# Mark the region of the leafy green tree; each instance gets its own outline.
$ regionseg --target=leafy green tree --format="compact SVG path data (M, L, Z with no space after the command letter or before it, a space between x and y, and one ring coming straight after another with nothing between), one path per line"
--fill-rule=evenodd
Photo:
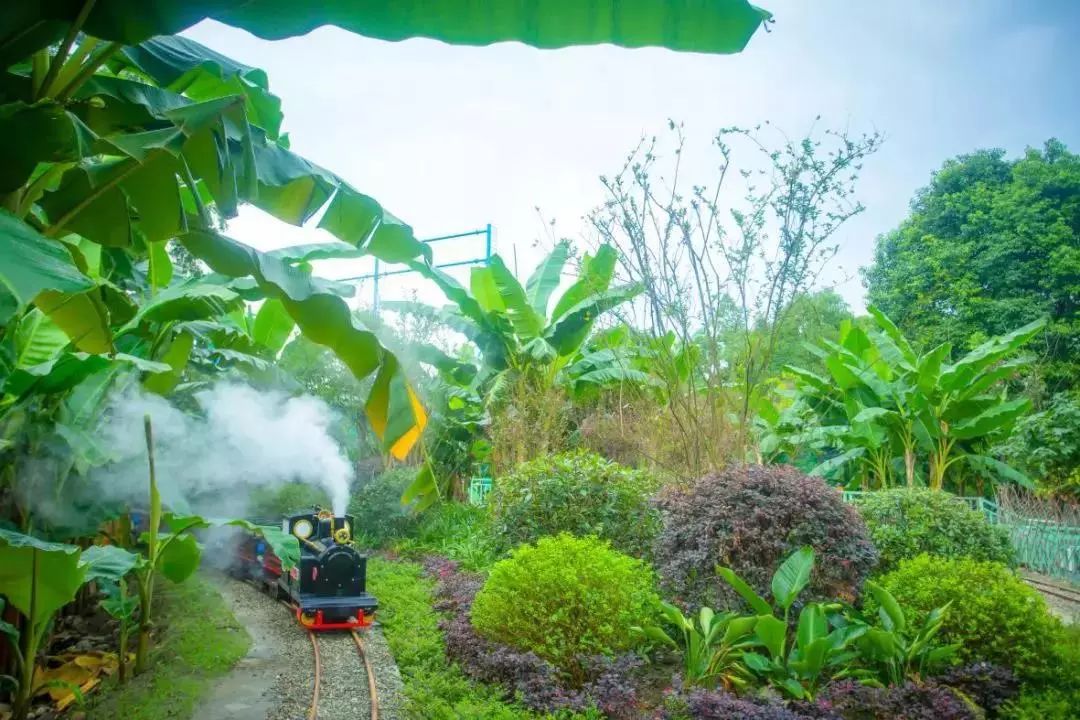
M948 160L912 201L911 215L897 228L878 238L873 265L863 271L870 301L895 320L914 342L930 347L949 341L957 354L970 350L989 338L1044 316L1050 319L1047 330L1032 349L1040 355L1039 371L1051 393L1076 386L1080 377L1080 159L1057 140L1049 140L1041 150L1029 149L1019 159L1006 159L1004 150L983 150Z

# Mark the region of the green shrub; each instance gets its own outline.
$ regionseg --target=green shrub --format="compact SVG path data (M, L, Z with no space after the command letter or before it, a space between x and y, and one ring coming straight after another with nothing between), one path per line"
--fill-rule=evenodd
M501 554L491 536L487 511L483 508L457 502L443 502L422 513L407 538L399 541L394 546L397 551L412 558L419 558L434 553L458 562L467 570L482 571L490 567Z
M396 467L384 471L359 488L350 499L347 512L355 517L355 536L364 544L373 547L383 547L393 539L405 536L417 526L418 518L412 509L401 504L402 494L416 476L417 469L412 467Z
M924 553L947 558L966 557L978 560L999 562L1010 565L1014 563L1014 552L1005 529L991 524L981 512L971 510L964 501L948 493L923 489L900 488L866 494L859 499L857 506L868 526L872 540L880 555L880 571L893 570L899 562Z
M299 511L310 508L314 505L329 507L330 500L326 492L321 488L303 483L294 482L275 488L256 488L251 492L249 504L249 516L257 518L278 518Z
M471 621L478 632L491 640L532 652L568 673L572 680L580 680L584 674L583 663L588 656L609 655L629 649L634 643L629 628L656 613L659 601L655 594L653 573L645 563L613 550L607 542L594 538L580 538L564 533L515 549L510 557L495 564L472 606Z
M938 638L945 643L963 643L956 657L959 663L985 661L1010 667L1023 682L1038 682L1049 677L1057 664L1057 654L1052 649L1063 637L1063 624L1050 614L1042 597L1007 567L999 563L978 561L967 558L944 559L923 554L911 560L902 561L897 569L881 577L879 582L890 591L915 623L921 623L932 609L952 603Z
M509 548L522 543L534 542L541 537L565 532L580 536L593 535L610 541L616 549L638 557L645 555L659 527L659 516L650 503L650 497L659 488L656 478L646 471L629 469L587 451L576 451L537 459L521 464L511 473L498 478L489 497L493 533L502 547Z

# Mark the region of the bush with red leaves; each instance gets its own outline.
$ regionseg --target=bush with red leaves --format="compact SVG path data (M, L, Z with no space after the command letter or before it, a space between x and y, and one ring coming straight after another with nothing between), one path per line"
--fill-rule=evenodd
M686 488L670 487L658 499L664 526L654 546L654 563L666 588L680 604L690 607L708 605L716 609L739 608L743 601L715 572L716 565L728 566L764 596L768 597L771 577L781 561L798 548L808 545L815 549L816 560L809 590L800 600L856 599L864 579L877 564L877 555L866 526L856 509L842 501L840 492L817 477L811 477L790 466L751 466L733 467L702 478Z

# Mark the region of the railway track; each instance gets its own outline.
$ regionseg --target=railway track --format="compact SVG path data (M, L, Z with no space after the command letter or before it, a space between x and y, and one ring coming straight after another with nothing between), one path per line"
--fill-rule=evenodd
M379 720L379 704L374 672L366 651L363 639L356 630L350 630L350 634L366 673L370 703L369 720ZM309 630L308 635L313 649L314 671L314 677L312 695L312 701L307 714L307 720L318 720L322 665L318 634Z
M367 653L363 639L357 630L349 630L351 638L363 665L366 676L370 703L369 720L379 720L379 708L378 695L374 671ZM313 631L307 630L308 636L312 647L314 671L312 693L312 700L307 713L307 720L318 720L319 704L321 693L322 660L319 641L319 635ZM294 606L280 599L280 604L289 609L290 613L296 612Z
M1044 594L1055 597L1077 606L1080 606L1080 590L1068 587L1055 583L1051 583L1025 575L1024 580L1029 584Z

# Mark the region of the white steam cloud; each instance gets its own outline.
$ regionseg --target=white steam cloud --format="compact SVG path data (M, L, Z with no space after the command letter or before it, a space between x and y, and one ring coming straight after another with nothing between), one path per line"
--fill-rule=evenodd
M158 483L165 503L177 509L189 504L204 514L222 515L244 511L248 492L255 487L276 487L294 481L323 487L331 499L335 515L344 514L348 500L351 466L329 431L335 417L325 402L310 396L291 397L278 391L258 390L242 384L224 383L194 394L202 415L187 414L160 397L135 390L124 393L113 400L99 439L116 461L93 472L94 485L109 499L145 498L147 477L143 415L150 414L153 429Z

